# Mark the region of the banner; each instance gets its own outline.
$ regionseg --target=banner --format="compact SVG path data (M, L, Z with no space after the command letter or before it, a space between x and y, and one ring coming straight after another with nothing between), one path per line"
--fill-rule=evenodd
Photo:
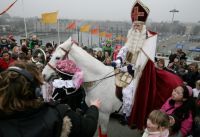
M91 26L88 24L86 24L80 27L80 32L89 32Z
M17 1L18 0L15 0L13 3L8 6L5 10L0 13L0 15L2 15L8 11Z
M76 29L76 22L74 21L69 23L68 23L66 27L66 29L72 29L70 30Z
M45 24L53 24L57 23L57 18L58 12L52 12L50 13L43 13L42 16L42 22Z

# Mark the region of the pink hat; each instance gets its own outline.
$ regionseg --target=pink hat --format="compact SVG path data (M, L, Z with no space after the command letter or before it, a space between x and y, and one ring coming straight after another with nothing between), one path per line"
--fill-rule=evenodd
M189 86L188 85L186 86L189 92L189 96L192 96L193 92L193 89Z
M56 68L59 72L64 73L71 74L72 75L76 72L77 72L81 71L79 67L77 67L75 63L71 60L67 59L63 60L59 60L56 64Z

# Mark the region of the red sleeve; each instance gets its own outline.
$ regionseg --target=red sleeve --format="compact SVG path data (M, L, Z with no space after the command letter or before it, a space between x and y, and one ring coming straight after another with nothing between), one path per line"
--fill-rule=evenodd
M7 62L6 64L1 58L0 60L0 66L1 70L4 70L8 68Z

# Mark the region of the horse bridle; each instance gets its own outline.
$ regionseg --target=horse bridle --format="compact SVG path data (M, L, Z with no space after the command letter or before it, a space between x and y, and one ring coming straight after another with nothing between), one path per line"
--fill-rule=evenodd
M68 55L71 49L71 48L68 50L63 49L65 48L60 47L63 52L64 50L65 54L62 58L62 59L67 58L68 58ZM48 62L47 65L52 69L55 71L57 71L55 67ZM72 45L76 42L72 41L71 46L72 48Z

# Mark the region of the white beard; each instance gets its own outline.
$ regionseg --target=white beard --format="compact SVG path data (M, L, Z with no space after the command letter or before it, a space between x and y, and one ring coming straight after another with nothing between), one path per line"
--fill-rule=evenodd
M132 27L128 32L127 39L127 43L126 41L125 46L128 46L129 52L135 53L135 52L139 51L139 47L140 49L144 43L144 42L146 38L146 27L144 24L141 32L137 31L139 30L134 30Z
M128 51L132 53L133 55L132 61L129 63L133 63L134 64L137 58L137 56L144 43L144 42L146 39L146 27L144 24L141 32L138 30L136 30L132 28L128 31L127 39L127 43L126 41L125 46L129 47L128 48Z

